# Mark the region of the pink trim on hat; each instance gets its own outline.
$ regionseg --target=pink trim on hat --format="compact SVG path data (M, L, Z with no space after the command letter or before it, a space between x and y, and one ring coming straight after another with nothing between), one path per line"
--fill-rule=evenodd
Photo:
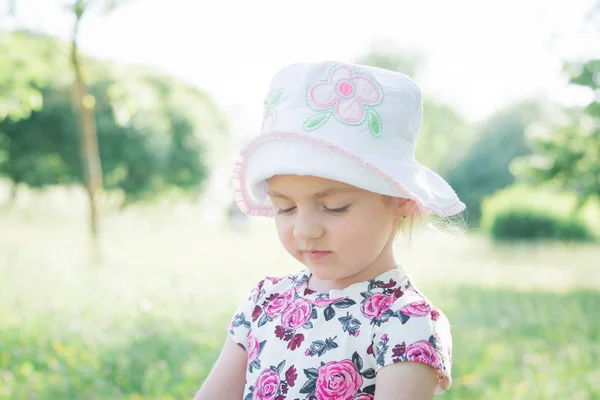
M274 216L274 210L271 208L252 208L248 199L249 198L244 183L247 156L257 147L263 143L273 140L282 139L288 139L314 143L325 147L337 153L351 158L360 164L368 168L373 172L387 180L391 184L410 194L411 198L416 202L419 208L420 215L425 215L434 213L441 217L448 217L459 213L467 207L460 201L448 207L440 208L434 205L427 204L422 201L403 185L398 182L390 175L380 170L376 166L349 152L340 147L313 137L284 132L275 132L264 135L260 135L247 144L238 157L234 165L233 178L236 202L242 211L251 216Z

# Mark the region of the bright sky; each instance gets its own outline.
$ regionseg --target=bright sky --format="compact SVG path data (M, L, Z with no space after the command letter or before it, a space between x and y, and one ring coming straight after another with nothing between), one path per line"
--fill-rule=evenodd
M416 79L424 92L450 104L470 120L480 120L500 107L518 99L536 94L553 98L568 104L582 102L582 91L566 87L566 80L561 74L562 60L600 56L600 39L590 24L584 27L585 14L592 8L593 0L509 0L497 1L465 0L442 1L368 0L304 0L295 2L270 0L209 1L187 0L135 0L108 16L93 16L85 21L81 33L82 48L87 53L130 63L154 65L181 77L212 93L218 102L239 117L236 127L246 126L251 136L259 125L263 99L272 75L287 63L333 59L351 61L366 51L375 38L391 39L404 49L416 50L425 56L426 67ZM70 34L71 20L58 10L67 0L18 0L22 24L66 37ZM0 0L1 6L9 0Z

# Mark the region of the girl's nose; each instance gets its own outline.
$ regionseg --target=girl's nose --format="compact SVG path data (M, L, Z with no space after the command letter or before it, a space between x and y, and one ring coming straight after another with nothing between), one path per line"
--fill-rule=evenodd
M324 233L324 228L319 218L312 213L302 213L298 212L296 216L293 232L295 238L304 240L315 239L321 237Z

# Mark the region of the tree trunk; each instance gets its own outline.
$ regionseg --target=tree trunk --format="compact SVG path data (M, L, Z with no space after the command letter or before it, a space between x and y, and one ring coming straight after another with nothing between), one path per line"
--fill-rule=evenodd
M73 97L73 102L79 118L80 126L80 153L86 188L89 200L89 217L91 240L94 261L99 261L99 247L98 243L99 225L98 218L99 214L98 197L102 189L102 172L98 144L94 108L94 99L88 94L81 68L81 62L77 43L79 24L83 15L83 11L76 14L76 19L73 33L71 51L71 63L74 74Z

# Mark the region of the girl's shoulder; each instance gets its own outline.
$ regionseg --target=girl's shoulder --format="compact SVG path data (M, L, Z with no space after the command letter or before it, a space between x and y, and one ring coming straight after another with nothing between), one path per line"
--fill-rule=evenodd
M430 300L426 296L419 288L415 286L411 279L407 278L404 283L403 290L403 295L399 296L391 308L396 311L407 316L429 316L432 322L443 325L447 324L448 320L443 311Z

